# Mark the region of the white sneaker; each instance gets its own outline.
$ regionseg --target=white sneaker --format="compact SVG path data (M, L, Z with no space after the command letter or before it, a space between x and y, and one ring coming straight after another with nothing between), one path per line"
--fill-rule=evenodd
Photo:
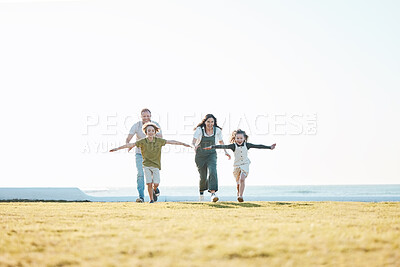
M214 194L216 193L212 193L211 196L211 202L216 202L220 199Z
M200 195L199 198L200 203L201 202L204 201L204 195Z

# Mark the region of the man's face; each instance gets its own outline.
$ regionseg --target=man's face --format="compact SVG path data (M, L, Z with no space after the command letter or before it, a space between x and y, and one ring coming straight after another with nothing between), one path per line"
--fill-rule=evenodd
M145 123L149 122L151 119L151 113L146 111L141 113L142 122Z

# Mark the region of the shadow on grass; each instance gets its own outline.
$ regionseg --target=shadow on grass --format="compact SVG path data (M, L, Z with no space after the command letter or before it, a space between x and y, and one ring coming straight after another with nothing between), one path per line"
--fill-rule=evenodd
M284 205L291 206L311 206L314 204L306 203L301 203L291 202L293 203L289 202L270 202L270 204L280 206L286 206Z
M182 204L191 205L195 205L206 206L216 208L237 208L235 207L242 208L248 208L261 207L261 205L253 203L243 203L225 202L212 203L198 202L182 202Z
M10 199L8 200L0 200L0 202L49 202L66 203L83 202L91 202L88 200L78 200L74 201L60 200L39 200L21 199Z

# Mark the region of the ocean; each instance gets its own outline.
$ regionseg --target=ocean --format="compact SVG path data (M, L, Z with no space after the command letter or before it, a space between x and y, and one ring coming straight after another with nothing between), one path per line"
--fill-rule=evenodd
M244 196L245 200L252 201L352 201L371 202L394 201L400 201L400 184L380 184L376 185L296 185L274 186L246 186ZM160 201L195 201L198 197L198 186L160 186L161 196ZM137 190L133 187L108 187L106 188L80 188L83 192L90 196L101 198L110 198L137 197ZM221 200L231 201L236 199L236 187L232 186L220 186L217 194ZM144 194L147 195L147 190Z

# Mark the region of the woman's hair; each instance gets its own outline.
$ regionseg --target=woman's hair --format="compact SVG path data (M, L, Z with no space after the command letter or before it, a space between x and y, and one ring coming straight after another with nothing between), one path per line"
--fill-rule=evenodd
M156 134L157 133L161 130L160 129L155 123L151 122L146 122L148 123L145 123L142 127L143 132L146 134L147 134L147 129L150 125L151 126L155 129Z
M220 128L222 131L222 128L217 125L217 121L216 117L212 114L207 114L204 118L194 129L195 131L197 128L198 127L205 127L205 123L209 118L213 118L214 120L214 126Z
M235 142L235 138L237 134L243 134L244 137L246 142L247 142L248 138L248 136L244 130L239 129L234 131L233 131L231 135L230 142L230 143L234 143Z

